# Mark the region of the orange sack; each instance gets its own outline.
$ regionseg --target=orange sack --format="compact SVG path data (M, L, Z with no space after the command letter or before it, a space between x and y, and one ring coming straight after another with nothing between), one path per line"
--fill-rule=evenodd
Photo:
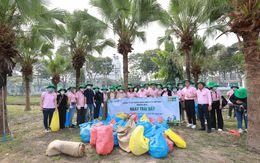
M104 124L100 123L102 122L95 124L91 127L90 132L90 145L95 146L96 146L97 136L97 128L98 128Z
M96 150L97 153L101 155L107 155L111 153L113 151L114 143L113 127L110 125L108 126L102 126L98 128L97 133Z

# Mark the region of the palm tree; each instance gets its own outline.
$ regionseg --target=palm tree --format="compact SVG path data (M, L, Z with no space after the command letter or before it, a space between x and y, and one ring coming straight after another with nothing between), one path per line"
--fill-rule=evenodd
M0 94L0 134L3 134L3 111L5 114L4 118L6 133L10 133L8 125L7 116L7 110L5 101L6 101L7 90L6 85L7 79L7 75L10 76L12 75L12 71L15 65L14 59L18 56L18 52L15 48L17 44L16 43L20 38L16 36L18 30L20 30L22 25L26 25L26 23L33 23L36 19L41 17L41 14L46 15L47 11L46 5L44 4L42 0L3 0L0 4L0 44L0 68L1 66L0 73L0 81L1 85Z
M117 46L118 51L123 57L123 67L124 87L127 91L128 83L128 54L132 52L133 48L132 45L136 38L140 38L142 41L146 41L145 32L143 29L149 25L150 23L159 19L162 12L162 8L161 7L156 0L91 0L90 4L96 7L101 14L104 20L108 23L110 27L119 38Z
M246 69L246 81L248 92L248 112L249 122L247 140L247 144L250 150L260 153L260 142L259 144L260 136L260 132L258 124L260 123L259 114L260 114L260 110L258 109L260 105L260 101L258 97L260 93L260 58L260 51L258 45L259 34L260 28L260 0L239 0L235 1L229 0L221 1L223 0L213 0L209 6L216 6L214 12L214 16L212 19L220 17L221 18L217 21L228 26L225 33L230 32L236 33L238 37L242 37L243 41L243 51L245 59ZM229 5L223 5L227 3Z
M194 43L194 39L195 33L196 35L198 31L200 26L206 23L208 19L208 13L207 15L204 5L205 7L206 1L204 0L171 0L170 3L170 7L168 12L163 15L165 16L161 18L161 22L167 27L166 33L166 37L173 35L180 39L180 48L181 52L185 55L186 63L186 75L187 79L191 79L190 72L190 52L192 47Z
M67 59L67 58L60 55L61 54L56 54L56 55L54 58L51 52L48 56L48 59L42 61L45 63L48 73L52 75L52 84L54 84L57 89L58 84L60 81L60 75L64 73L71 68L71 64L70 66L71 61Z
M191 49L190 57L191 61L191 74L192 74L194 78L194 82L197 82L199 78L199 76L202 72L202 70L204 66L205 62L208 62L207 49L206 44L205 46L206 37L202 37L196 36L194 38L194 44Z
M80 80L80 70L83 66L86 60L86 54L92 54L93 50L101 54L104 48L108 46L114 47L114 41L110 39L105 39L104 36L108 26L104 23L96 18L88 14L86 10L83 11L75 11L71 14L67 13L65 27L61 29L61 37L64 41L64 45L68 47L72 56L72 65L76 71L76 87L78 87Z

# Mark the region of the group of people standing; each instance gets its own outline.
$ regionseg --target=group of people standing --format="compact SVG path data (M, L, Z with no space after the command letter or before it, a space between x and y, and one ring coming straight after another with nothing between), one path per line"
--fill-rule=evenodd
M193 82L189 80L184 80L176 85L176 86L169 82L164 85L158 84L154 82L134 86L131 84L128 85L128 91L124 93L124 88L120 85L110 86L109 89L105 87L100 89L97 85L94 88L92 83L88 82L84 85L80 85L77 90L74 86L70 86L66 89L61 87L58 91L58 96L55 92L56 87L52 84L50 84L46 87L47 91L42 94L41 99L41 107L43 112L45 132L51 132L49 127L53 113L56 109L59 111L60 125L61 130L65 128L66 114L67 109L69 113L68 120L68 124L69 128L74 128L82 123L91 121L95 119L99 118L100 109L102 109L102 119L105 120L108 112L107 107L108 100L112 99L135 98L155 97L166 96L178 96L180 105L179 105L181 121L184 122L184 110L186 110L187 118L188 122L186 127L196 128L195 102L198 102L199 118L201 122L201 130L206 130L205 125L205 119L206 119L208 128L207 132L210 133L212 129L218 128L218 132L223 130L222 104L221 94L216 83L211 82L206 85L203 81L199 81L192 87ZM230 100L234 107L239 108L245 107L246 99L237 98L239 99L237 100L232 93L230 96ZM75 126L72 122L74 115L76 109L77 113L77 123ZM241 129L242 121L240 127Z

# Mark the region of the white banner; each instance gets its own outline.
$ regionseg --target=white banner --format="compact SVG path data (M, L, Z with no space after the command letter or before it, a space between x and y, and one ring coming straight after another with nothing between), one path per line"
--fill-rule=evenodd
M155 121L158 117L162 116L161 117L169 122L174 123L179 123L180 121L179 103L179 99L178 96L171 96L167 97L159 97L155 98L151 97L143 98L125 98L121 100L117 99L109 100L108 103L108 114L110 114L110 116L114 116L116 114L120 112L124 112L126 114L130 114L137 113L138 115L142 115L146 113L146 114L149 119L150 117L154 119Z

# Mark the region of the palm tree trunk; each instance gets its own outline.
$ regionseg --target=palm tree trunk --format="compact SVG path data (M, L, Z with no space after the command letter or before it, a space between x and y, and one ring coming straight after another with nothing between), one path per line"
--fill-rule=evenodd
M196 72L193 76L194 76L194 82L197 83L198 81L199 76Z
M25 109L23 110L28 111L32 110L31 109L30 104L30 95L29 93L30 89L29 91L30 87L29 83L30 85L29 79L30 81L29 77L25 77L25 88L26 102Z
M80 81L80 68L77 68L76 71L76 88L78 88Z
M252 31L252 32L242 35L244 44L244 51L246 67L246 83L248 91L248 96L247 100L248 104L248 127L247 144L250 150L260 153L260 132L259 128L260 120L259 116L260 114L260 108L259 110L260 104L259 96L260 92L260 59L260 51L258 47L258 38L259 32L257 31Z
M7 90L6 85L7 74L3 73L2 73L0 77L0 83L4 83L3 84L2 88L0 85L0 137L2 137L4 133L5 134L9 134L10 132L10 130L8 124L7 109L5 101L6 101ZM4 127L3 122L5 122L5 130L4 132Z
M125 92L127 92L128 86L128 54L123 54L123 70L124 84L124 88Z
M189 49L185 49L186 63L186 77L189 81L191 79L190 70L190 55L189 57L190 50Z

